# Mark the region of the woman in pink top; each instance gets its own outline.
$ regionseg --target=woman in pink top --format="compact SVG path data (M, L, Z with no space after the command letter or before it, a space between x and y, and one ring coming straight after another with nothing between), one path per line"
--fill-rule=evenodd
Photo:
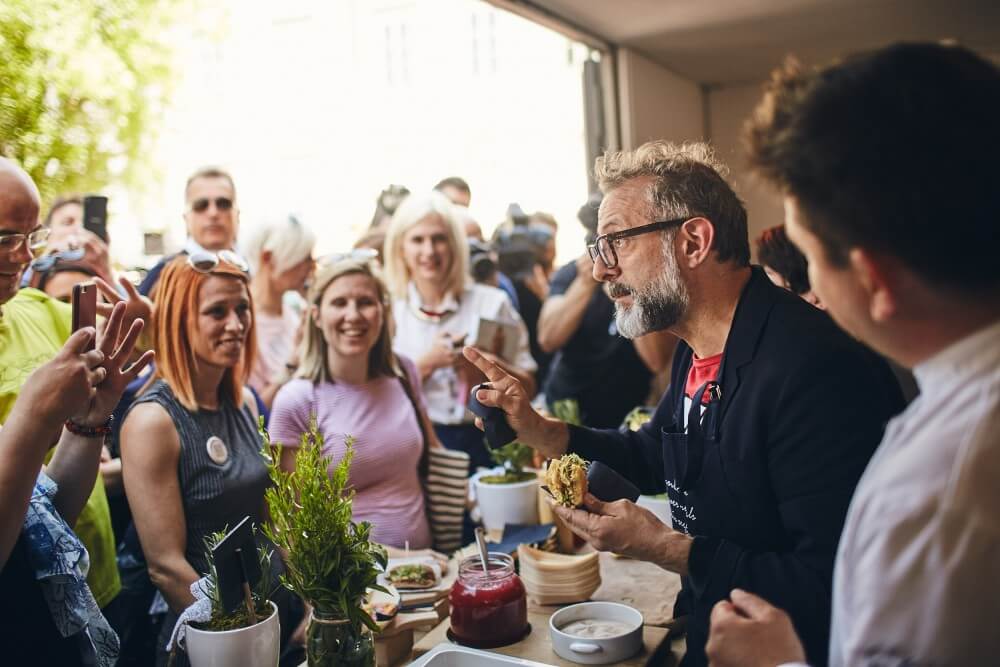
M350 483L355 489L354 520L371 522L373 539L389 546L423 548L431 546L431 537L418 470L424 447L424 432L433 439L426 446L440 447L428 422L420 391L420 380L413 363L392 353L390 301L385 287L368 262L345 259L320 268L309 294L310 310L301 363L294 379L281 388L275 399L269 429L272 440L283 444L281 466L287 470L294 469L296 449L314 414L325 441L324 454L333 457L333 465L344 455L346 435L355 437ZM404 383L408 384L419 408L415 410Z

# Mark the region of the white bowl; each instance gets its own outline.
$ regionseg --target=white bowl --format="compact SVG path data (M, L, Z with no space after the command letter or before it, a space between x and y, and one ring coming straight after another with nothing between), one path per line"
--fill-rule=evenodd
M643 645L643 615L633 608L623 604L607 602L585 602L566 607L556 612L550 617L549 626L552 647L556 654L565 659L580 664L608 664L626 660L640 651ZM585 619L621 622L630 629L619 635L602 638L583 638L566 633L561 630L572 622Z

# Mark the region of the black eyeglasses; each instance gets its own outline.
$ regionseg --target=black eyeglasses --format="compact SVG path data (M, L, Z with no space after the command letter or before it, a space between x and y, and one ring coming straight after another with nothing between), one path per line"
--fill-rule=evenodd
M200 273L209 273L216 269L220 263L223 261L235 267L244 273L248 273L250 268L248 263L244 259L234 252L228 250L224 250L217 253L203 251L192 253L188 258L188 265Z
M213 199L207 198L200 198L192 201L189 205L189 210L200 213L206 211L213 202L217 210L222 211L228 211L232 209L234 203L232 199L227 197L217 197Z
M620 246L619 241L623 239L632 237L681 225L692 218L688 217L673 220L659 221L620 231L613 232L601 235L596 238L594 243L587 246L588 253L594 263L599 257L608 269L616 267L618 263L618 258L615 248Z

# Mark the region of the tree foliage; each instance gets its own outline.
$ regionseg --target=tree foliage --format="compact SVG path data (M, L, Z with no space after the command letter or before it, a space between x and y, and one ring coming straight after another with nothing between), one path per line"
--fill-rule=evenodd
M0 154L18 161L34 179L46 201L58 193L101 190L112 181L139 188L151 176L151 166L143 161L156 139L156 132L171 85L174 71L169 29L189 5L187 0L3 0L0 4Z

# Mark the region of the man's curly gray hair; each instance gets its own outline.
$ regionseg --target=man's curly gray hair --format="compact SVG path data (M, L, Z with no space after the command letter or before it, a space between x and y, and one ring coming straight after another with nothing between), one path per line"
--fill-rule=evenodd
M731 261L741 266L749 266L750 256L746 211L742 202L723 177L728 174L728 168L717 159L711 147L705 142L692 142L679 144L658 140L645 143L633 151L609 152L595 160L595 176L602 192L606 193L633 179L651 176L654 180L650 192L650 219L660 220L687 217L704 217L711 221L715 230L714 248L720 261Z

